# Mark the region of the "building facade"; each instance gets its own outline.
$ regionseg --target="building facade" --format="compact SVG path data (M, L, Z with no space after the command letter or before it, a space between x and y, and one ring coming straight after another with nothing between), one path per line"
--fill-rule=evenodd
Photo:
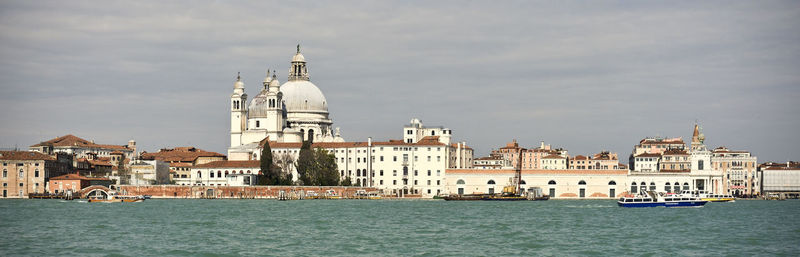
M2 176L0 176L0 183L2 183L2 198L26 198L32 193L45 193L47 190L46 185L50 178L64 174L68 172L71 165L61 162L57 159L38 152L28 151L0 151L0 161L2 164Z

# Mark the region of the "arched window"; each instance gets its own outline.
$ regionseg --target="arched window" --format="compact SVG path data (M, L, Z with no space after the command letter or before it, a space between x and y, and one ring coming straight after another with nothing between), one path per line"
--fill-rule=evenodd
M240 169L239 174L244 174L243 170L241 170Z
M251 174L251 170L247 170L247 174Z
M581 185L586 185L586 182L583 180L581 180L581 182L580 180L578 184Z
M631 187L631 193L637 193L637 184L636 182L632 182Z
M365 177L363 180L362 178L362 186L366 186L365 187L367 186L367 181Z
M7 169L3 169L2 177L5 178L7 177L7 172L8 174Z
M461 185L465 184L465 181L463 179L459 179L457 182L457 184Z
M556 185L556 181L552 180L551 179L548 183L548 185Z
M656 186L654 182L651 182L650 185L650 191L654 191L656 190Z
M665 187L665 192L670 193L671 193L671 184L668 182L666 182Z
M19 172L19 176L21 179L24 175L24 173L23 169L20 169Z
M686 181L683 185L683 190L688 191L689 189L689 185Z
M198 170L197 175L198 178L202 178L201 172L199 171Z
M681 188L679 183L678 182L674 182L674 186L673 187L675 191L675 193L680 193L681 189L679 188Z
M612 180L612 181L609 182L608 185L616 185L616 182Z
M222 175L221 171L219 171L218 169L217 173L217 177L220 177L221 179Z
M229 172L227 170L224 172L225 176L229 175Z
M308 134L308 141L313 142L314 135L314 131L313 129L309 129Z
M522 185L526 185L526 182L523 180L521 180L520 183Z
M495 185L496 184L494 180L490 180L486 183L490 185Z

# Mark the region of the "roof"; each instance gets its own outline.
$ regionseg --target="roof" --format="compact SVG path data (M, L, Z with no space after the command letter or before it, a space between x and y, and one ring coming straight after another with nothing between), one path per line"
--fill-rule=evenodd
M49 156L39 152L27 151L0 151L0 160L55 160L55 158Z
M671 149L666 151L662 154L667 155L688 155L688 153L686 151L677 149Z
M373 146L442 146L446 145L438 141L438 136L427 136L414 143L407 143L401 140L376 141L372 142ZM360 147L367 147L369 142L318 142L312 144L310 148L337 148ZM303 143L297 142L289 143L283 142L269 141L270 148L301 148ZM258 143L261 147L267 140L266 138ZM466 149L472 149L466 146L462 146ZM453 143L452 147L457 147L457 145Z
M142 153L141 159L148 160L159 160L167 162L194 162L197 158L202 157L227 157L223 154L203 150L198 148L192 147L176 147L174 148L164 148L154 153Z
M588 157L582 155L578 155L573 158L571 159L576 160L588 160Z
M503 159L502 156L489 156L487 157L483 157L472 159L475 160L501 160Z
M661 154L655 153L644 153L640 154L633 157L661 157Z
M74 174L68 174L50 178L50 180L109 180L111 179L105 178L91 178L80 175L76 173L72 173Z
M522 170L521 173L525 175L551 175L555 174L570 175L627 175L628 169L586 170L556 169L552 170L537 169L537 170L530 169L532 170ZM480 175L487 174L507 174L512 175L516 173L516 169L447 169L446 174Z
M70 134L63 136L33 145L31 147L47 146L62 147L69 147L73 146L91 148L96 148L113 149L131 151L133 150L129 148L128 149L127 145L116 145L96 144L92 142L78 137Z
M195 165L194 168L260 168L260 160L249 160L247 161L216 161L198 165Z
M546 156L541 159L563 159L567 158L556 154L552 154L547 156Z

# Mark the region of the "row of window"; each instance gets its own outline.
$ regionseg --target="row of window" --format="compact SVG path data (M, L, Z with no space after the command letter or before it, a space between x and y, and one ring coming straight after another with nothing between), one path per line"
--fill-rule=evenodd
M402 181L403 185L407 185L408 184L408 180L404 179ZM428 186L432 185L432 180L427 180L427 184ZM436 186L441 185L441 181L440 180L436 180ZM379 185L384 185L384 180L379 180ZM397 180L392 180L392 185L397 185ZM413 180L413 185L418 185L418 180Z
M7 178L8 176L8 171L7 169L3 169L2 176L2 178ZM20 178L24 178L24 170L20 168L18 177ZM34 173L34 177L38 177L37 178L40 176L39 171L39 169L35 169Z

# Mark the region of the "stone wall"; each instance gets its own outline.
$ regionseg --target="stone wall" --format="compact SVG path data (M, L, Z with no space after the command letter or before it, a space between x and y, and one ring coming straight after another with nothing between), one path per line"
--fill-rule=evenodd
M153 198L264 198L268 199L277 197L280 191L284 191L286 194L313 191L320 195L331 189L336 191L340 196L347 197L353 196L358 190L373 191L377 191L377 189L368 187L351 187L331 186L324 187L312 186L190 186L168 185L135 186L131 185L123 185L118 188L119 194L145 195L149 195Z

